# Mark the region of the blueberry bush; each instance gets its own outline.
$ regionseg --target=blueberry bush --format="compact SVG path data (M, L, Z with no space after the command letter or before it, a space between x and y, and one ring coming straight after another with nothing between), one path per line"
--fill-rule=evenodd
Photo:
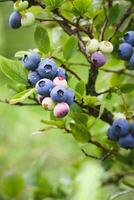
M5 125L1 122L1 127L9 125L11 126L5 130L11 132L12 123L16 123L18 128L12 144L11 136L7 134L2 136L0 152L0 173L1 177L0 184L0 199L3 200L13 199L18 200L94 200L133 200L134 190L134 163L133 159L134 153L134 108L133 104L134 86L133 80L134 76L134 4L133 0L17 0L0 0L0 5L6 8L10 8L11 12L5 11L9 14L6 20L8 29L8 34L19 35L21 30L25 31L24 38L24 43L27 44L27 48L21 49L21 38L16 42L18 50L13 54L8 52L6 56L0 55L0 66L1 84L4 89L0 91L6 95L1 95L0 101L3 111L0 117L5 119ZM19 106L25 122L19 124L19 118L16 112ZM32 136L28 134L28 131L32 131ZM12 114L11 106L15 109ZM37 121L41 122L37 128ZM5 144L11 147L4 148ZM8 50L9 44L5 42ZM35 39L30 43L31 38ZM27 134L22 135L26 130ZM30 112L26 111L30 108Z

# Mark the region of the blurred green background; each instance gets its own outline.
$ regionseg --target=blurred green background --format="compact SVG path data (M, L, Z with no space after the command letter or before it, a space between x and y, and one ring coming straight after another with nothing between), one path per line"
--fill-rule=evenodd
M35 132L44 127L41 123L41 119L47 119L50 115L40 107L19 107L0 103L0 108L0 200L7 200L11 199L18 200L87 200L106 200L119 189L112 186L102 186L101 184L103 179L111 173L108 169L113 167L113 172L117 172L119 167L123 168L119 162L112 166L113 160L111 159L107 160L107 163L103 162L103 166L99 161L89 158L85 158L80 149L81 144L78 144L72 136L65 133L61 130L55 129L46 131L45 133L39 134ZM33 37L33 28L13 30L8 27L8 19L9 15L12 11L12 3L8 2L0 3L0 54L9 58L13 57L16 51L25 50L35 48ZM0 74L0 99L7 99L15 93L8 87L13 84L2 74ZM106 131L107 127L100 120L93 128L95 137L100 139L106 141ZM108 78L109 75L107 74L101 78L102 72L99 77L98 89L105 87L104 83ZM100 155L95 146L90 145L90 154ZM86 72L88 71L79 68L79 72L85 79ZM118 82L124 79L116 76L112 78L115 85L118 78ZM106 104L111 110L113 99ZM116 60L109 64L109 66L119 64ZM121 111L118 104L114 106ZM119 98L115 95L116 102ZM91 122L94 121L91 116ZM89 146L87 144L87 152ZM107 88L109 85L107 82Z
M43 127L39 120L48 117L46 112L40 107L17 107L1 103L0 106L0 200L16 199L25 200L31 200L54 199L56 200L61 199L88 200L92 192L93 197L90 199L94 200L103 193L102 192L89 191L90 184L92 183L94 174L88 173L92 170L95 173L94 169L95 165L99 173L95 181L94 189L99 188L101 175L102 171L98 164L91 162L90 169L86 168L89 166L89 161L83 160L83 156L75 140L69 135L63 134L61 130L54 130L49 131L45 134L33 135L34 132ZM5 2L0 4L0 54L9 58L13 57L16 51L29 49L34 47L33 36L33 28L13 30L8 27L8 19L9 15L12 11L12 3ZM0 73L0 99L4 99L13 95L13 91L8 89L8 85L11 85L10 81L6 79L4 75Z

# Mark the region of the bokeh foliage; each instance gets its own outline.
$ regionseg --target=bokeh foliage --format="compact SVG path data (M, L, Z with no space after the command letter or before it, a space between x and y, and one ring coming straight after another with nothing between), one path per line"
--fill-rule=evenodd
M11 59L17 51L26 51L38 47L44 56L48 56L49 49L55 59L59 66L62 61L67 67L75 72L82 80L80 81L74 76L69 73L69 84L76 92L78 100L82 95L86 104L92 106L101 105L100 115L97 119L84 113L75 103L70 114L66 119L66 127L70 126L73 135L67 133L64 129L64 121L54 121L49 112L45 112L40 106L23 107L0 104L0 184L0 200L16 199L21 200L25 199L32 200L98 200L102 199L129 200L133 199L134 187L133 178L134 174L133 169L134 165L133 158L134 152L121 149L113 143L108 141L106 134L108 125L99 119L105 105L116 117L120 113L125 112L120 93L116 92L118 87L124 96L129 109L133 114L133 98L134 94L133 89L133 81L134 75L125 69L125 65L117 56L117 49L124 32L134 28L133 15L126 19L116 34L112 41L115 48L114 53L108 57L108 63L99 72L96 85L96 90L100 92L112 88L109 93L98 98L85 95L85 87L88 77L88 63L84 56L77 49L77 39L73 36L69 36L54 22L47 22L43 25L44 30L41 43L38 39L42 26L39 26L34 33L35 27L20 30L16 31L9 29L7 21L9 15L12 10L12 2L5 2L0 4L0 54ZM45 11L37 5L28 9L38 17L44 19L52 17L52 11L60 7L60 13L69 20L76 20L81 16L81 26L84 27L92 22L89 19L99 15L93 24L94 36L98 38L99 34L105 14L105 9L103 6L103 1L99 1L79 0L70 1L56 0L44 0L46 7ZM109 21L105 34L105 39L109 39L113 32L116 24L120 22L122 16L133 3L133 1L115 1L107 13ZM23 80L18 83L13 80L9 79L1 72L0 77L1 86L0 89L0 99L10 99L17 93L21 92L26 89ZM120 154L111 155L104 160L100 159L105 155L102 149L88 142L91 137L108 149L114 148ZM2 56L1 61L3 70L11 67L5 64ZM125 73L115 73L107 72L109 69L112 71L123 69ZM83 149L91 157L86 157L80 149ZM41 44L47 40L46 49ZM58 128L48 129L54 125L58 126ZM124 74L129 72L132 76ZM9 62L10 66L15 61ZM37 131L40 129L44 129L44 131ZM51 39L49 44L48 37ZM44 123L40 122L44 119ZM18 55L23 52L19 52Z

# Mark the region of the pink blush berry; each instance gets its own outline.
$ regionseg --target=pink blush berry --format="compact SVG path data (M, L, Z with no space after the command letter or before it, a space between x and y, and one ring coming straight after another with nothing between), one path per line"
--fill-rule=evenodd
M103 66L106 62L106 58L102 53L98 51L98 52L93 53L91 57L91 60L93 64L97 67L99 67Z
M60 76L58 77L57 77L53 80L53 84L56 86L62 86L67 87L67 82L64 77Z
M60 118L65 116L69 113L70 109L68 104L66 103L61 102L63 103L58 103L55 107L53 113L54 111L54 116Z

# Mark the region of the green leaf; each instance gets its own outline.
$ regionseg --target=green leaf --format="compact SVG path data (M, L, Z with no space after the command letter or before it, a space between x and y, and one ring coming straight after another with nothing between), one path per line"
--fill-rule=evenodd
M49 38L48 33L42 25L37 25L34 35L34 39L38 49L44 53L47 54L49 52L50 48L50 42Z
M122 192L121 192L111 197L110 200L133 200L134 192L133 190L127 190Z
M82 15L87 12L91 4L91 0L84 0L84 3L83 0L74 0L73 3L74 7L74 11L79 15Z
M134 188L134 176L132 175L127 175L129 176L125 176L123 180L123 184L124 184L132 188Z
M99 102L98 98L95 96L85 96L83 99L85 105L93 105L98 102Z
M75 89L76 92L78 93L82 96L84 94L85 88L85 84L83 80L80 80L76 86Z
M88 130L85 125L81 124L76 123L78 124L70 123L70 125L71 131L76 140L83 143L88 142L90 139L90 134Z
M7 175L3 177L2 182L2 190L7 196L11 198L15 198L23 191L24 187L24 182L23 178L19 175L15 174L9 174L11 175Z
M77 123L81 123L86 125L88 120L88 115L83 113L73 112L71 110L70 115L70 117Z
M64 4L64 0L43 0L46 6L47 6L51 9L55 9L61 6L62 4L63 2Z
M110 24L111 22L111 24L116 22L119 16L119 13L120 9L119 4L115 4L110 10L108 18L109 22Z
M58 120L57 121L51 120L42 120L42 123L49 125L55 126L59 128L64 128L65 124L64 121Z
M134 91L134 84L125 84L121 86L120 89L122 93L128 93Z
M33 89L28 89L16 94L17 95L14 95L10 101L10 104L14 104L25 101L25 100L35 92L35 88L31 88Z
M63 53L64 57L66 60L70 59L76 50L77 48L77 39L73 36L71 36L67 41L63 48Z
M0 56L0 68L3 73L10 79L17 82L27 85L28 84L27 77L27 71L19 61L14 61L6 58L2 56Z
M28 54L30 52L26 51L19 51L15 53L15 57L18 58L22 58L23 56Z

